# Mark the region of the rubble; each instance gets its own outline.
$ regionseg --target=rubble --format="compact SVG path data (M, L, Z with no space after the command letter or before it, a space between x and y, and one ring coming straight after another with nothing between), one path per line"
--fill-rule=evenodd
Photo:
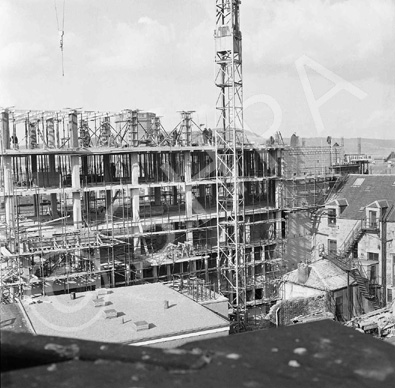
M372 334L382 339L387 338L395 337L395 301L386 307L374 311L354 318L347 322L344 326L352 327L361 332ZM390 341L393 343L395 341Z

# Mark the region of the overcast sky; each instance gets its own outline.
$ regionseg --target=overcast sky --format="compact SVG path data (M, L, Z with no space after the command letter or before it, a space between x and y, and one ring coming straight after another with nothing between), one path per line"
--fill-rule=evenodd
M166 129L172 129L179 121L178 110L195 110L194 121L214 127L217 90L214 84L214 54L215 0L65 0L64 72L62 76L58 26L55 9L56 3L60 30L63 16L63 0L0 0L0 107L14 106L18 109L61 109L66 107L113 111L129 108L137 108L158 113ZM295 132L302 137L314 136L395 138L395 0L243 0L241 6L241 27L243 35L243 58L245 117L246 128L265 136L278 129L287 138Z

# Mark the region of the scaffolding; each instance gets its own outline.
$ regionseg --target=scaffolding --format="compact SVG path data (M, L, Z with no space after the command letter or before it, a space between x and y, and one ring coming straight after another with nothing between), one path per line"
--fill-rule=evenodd
M191 111L181 111L181 123L168 133L159 123L156 114L131 109L120 112L96 112L74 111L64 112L2 111L1 132L1 252L1 279L2 295L6 299L12 294L56 293L135 284L153 281L169 281L176 275L197 277L218 285L220 291L229 296L229 275L217 258L218 246L217 219L226 220L225 210L217 210L217 175L216 160L217 144L193 120ZM243 178L240 184L244 187L245 236L243 242L243 258L246 264L245 303L253 300L266 301L265 274L270 272L269 263L280 259L285 227L279 206L281 202L276 186L280 183L281 167L277 159L281 157L283 146L271 144L243 149Z
M167 132L156 113L129 109L118 112L105 112L78 110L46 111L5 110L1 112L0 145L0 228L1 290L2 300L11 300L15 294L52 294L161 281L171 281L175 278L196 279L215 285L217 290L229 298L230 306L238 310L261 303L272 304L278 297L278 283L283 271L284 249L287 238L286 212L294 209L317 206L325 195L325 186L333 177L322 174L322 190L318 188L321 177L313 176L314 191L306 186L311 178L297 169L298 163L286 162L299 152L293 147L286 147L279 133L260 146L249 144L243 133L242 60L239 0L217 0L215 37L217 70L215 83L219 90L215 133L196 124L193 119L193 111L180 111L180 123Z

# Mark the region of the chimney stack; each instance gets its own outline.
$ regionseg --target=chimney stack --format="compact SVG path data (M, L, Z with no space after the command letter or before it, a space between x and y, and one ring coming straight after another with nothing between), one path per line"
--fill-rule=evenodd
M310 268L309 268L308 264L303 263L299 263L298 266L298 282L302 284L305 284L307 281L309 276L309 272Z

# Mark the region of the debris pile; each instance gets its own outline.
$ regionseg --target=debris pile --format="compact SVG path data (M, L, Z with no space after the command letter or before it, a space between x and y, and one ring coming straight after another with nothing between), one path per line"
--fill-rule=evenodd
M354 318L347 322L345 326L353 327L357 330L364 333L372 334L380 338L388 338L395 337L395 301L388 306Z

